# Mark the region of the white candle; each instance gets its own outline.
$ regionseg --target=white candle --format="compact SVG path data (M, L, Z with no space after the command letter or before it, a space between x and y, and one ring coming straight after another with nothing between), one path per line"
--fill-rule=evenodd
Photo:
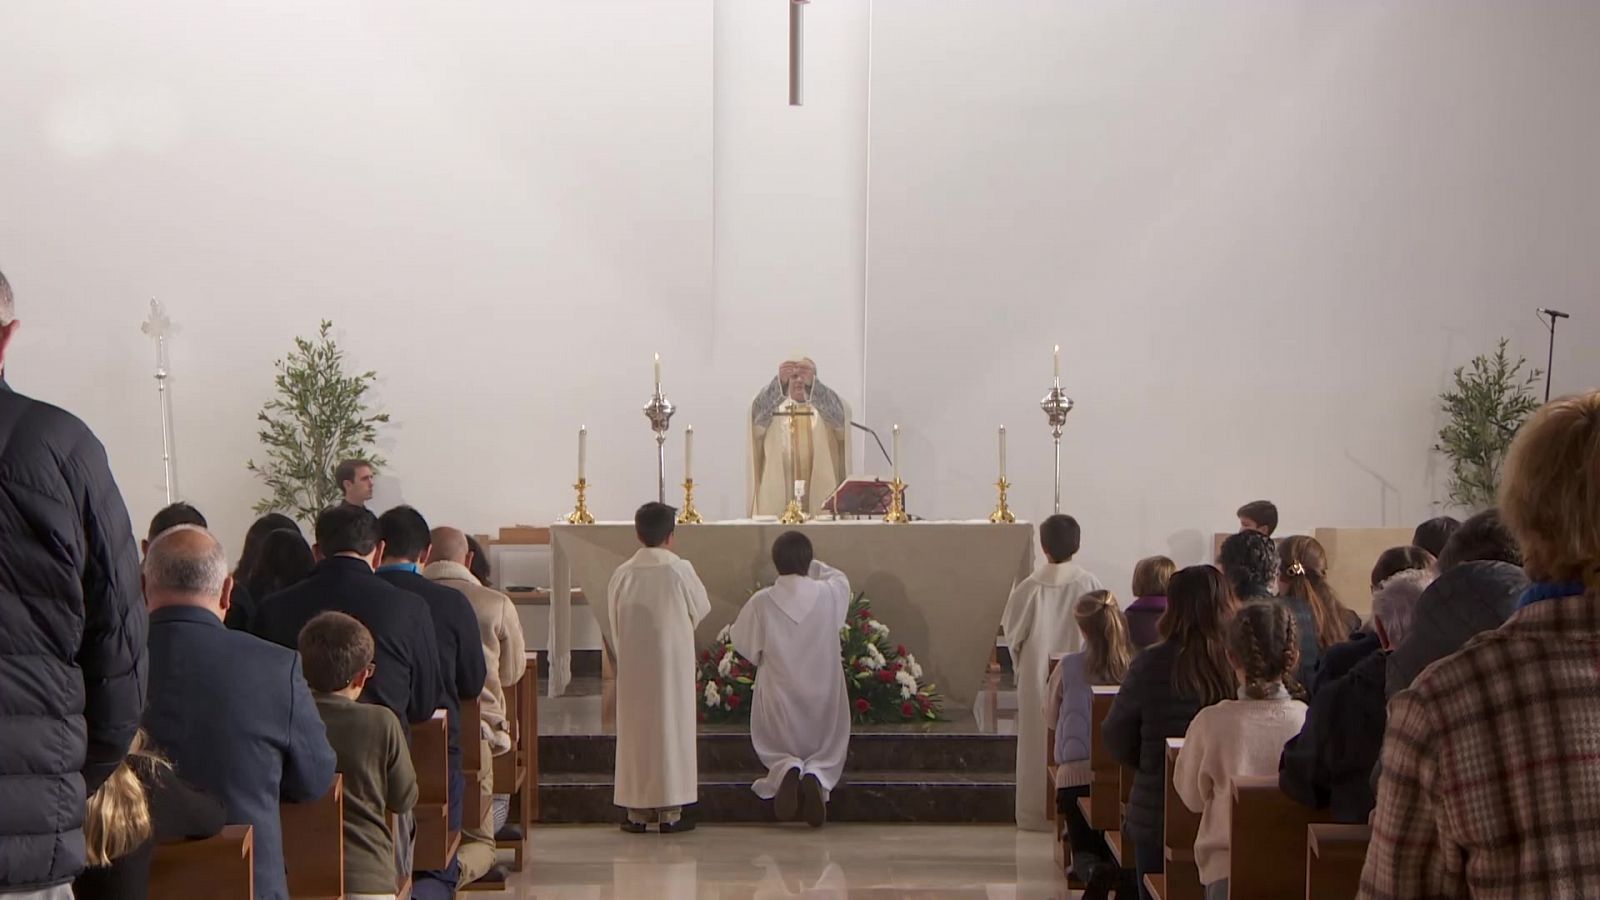
M893 481L897 483L900 481L900 426L896 423L893 427Z
M685 431L685 477L686 481L692 481L694 428L691 424Z
M1005 480L1006 476L1007 462L1007 432L1006 428L1003 424L999 429L999 474L1001 480Z
M661 378L661 361L659 353L656 353L654 360L654 378L656 393L660 394Z
M586 426L581 426L579 433L579 443L578 476L580 481L585 480L586 476L587 440L587 430Z
M1059 380L1060 376L1060 349L1059 345L1055 345L1054 350L1054 370L1053 374L1055 379Z

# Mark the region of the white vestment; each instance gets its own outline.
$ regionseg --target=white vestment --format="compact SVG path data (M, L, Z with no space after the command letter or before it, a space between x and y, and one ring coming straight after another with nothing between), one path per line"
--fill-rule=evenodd
M732 638L736 651L758 667L752 706L751 734L756 752L769 772L751 787L763 800L774 797L790 769L817 776L826 798L842 775L850 736L850 710L841 657L840 632L845 623L851 597L849 582L842 572L814 561L808 577L781 575L773 587L759 591L745 604L732 628Z
M1010 649L1018 693L1016 822L1025 830L1049 830L1049 812L1046 806L1045 734L1047 729L1042 714L1050 657L1079 651L1082 639L1072 609L1083 595L1104 588L1096 577L1071 562L1044 566L1014 588L1003 614L1002 629Z
M804 508L809 516L820 513L825 502L846 479L850 456L849 406L830 392L832 403L811 405L811 414L798 417L795 422L799 440L796 447L789 416L773 414L769 424L751 424L751 473L750 512L751 516L777 516L783 513L795 489L795 477L806 483ZM783 399L776 408L780 414L797 408L792 399ZM842 423L830 420L830 413L843 416ZM796 473L790 473L791 457L799 467Z
M707 594L691 563L666 549L644 548L615 571L608 588L607 612L616 658L617 732L614 804L639 811L695 803L698 789L694 627L711 611Z

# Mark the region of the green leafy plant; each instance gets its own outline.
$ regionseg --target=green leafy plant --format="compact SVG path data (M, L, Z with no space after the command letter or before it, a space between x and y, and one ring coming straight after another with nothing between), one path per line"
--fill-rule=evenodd
M257 513L279 511L311 524L320 511L338 502L342 494L334 478L334 468L345 458L363 458L376 469L385 461L370 451L377 436L376 426L390 421L387 413L372 413L365 397L376 380L376 372L347 373L344 353L330 333L334 323L323 320L315 339L296 337L294 352L276 362L275 395L258 413L258 436L266 451L265 462L249 461L246 466L264 482L269 494L254 506Z
M1502 337L1493 356L1479 355L1469 365L1454 370L1454 387L1439 397L1449 422L1440 430L1435 450L1445 455L1451 462L1450 499L1455 505L1477 511L1496 503L1502 465L1513 438L1525 419L1540 405L1534 389L1543 374L1539 369L1524 370L1526 359L1519 356L1513 363L1507 353L1508 341Z

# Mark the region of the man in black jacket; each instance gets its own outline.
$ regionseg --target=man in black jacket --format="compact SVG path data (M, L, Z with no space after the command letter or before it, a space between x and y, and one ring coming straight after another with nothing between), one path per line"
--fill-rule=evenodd
M257 634L282 646L296 649L300 629L315 615L332 609L359 619L372 634L376 645L375 671L361 699L389 707L402 722L417 723L429 721L444 699L433 622L425 603L413 594L392 587L374 574L373 568L381 551L376 518L365 509L337 506L321 512L315 526L317 565L307 580L267 598L258 613Z
M26 893L44 898L71 898L70 882L84 866L83 802L120 764L134 736L144 704L147 617L139 586L138 557L131 523L100 443L83 423L65 411L13 392L4 380L6 352L19 328L9 283L0 274L0 894Z
M479 740L478 724L460 722L460 702L478 698L486 681L486 668L476 615L464 594L421 576L421 567L427 564L431 549L431 533L427 521L413 507L403 506L386 511L378 521L382 550L378 576L392 585L424 600L434 625L443 687L442 705L448 712L450 797L449 828L460 830L465 786L461 745L462 735L471 740ZM488 847L464 837L459 860L459 884L480 880L495 867L495 854L490 835ZM494 873L503 881L504 871Z

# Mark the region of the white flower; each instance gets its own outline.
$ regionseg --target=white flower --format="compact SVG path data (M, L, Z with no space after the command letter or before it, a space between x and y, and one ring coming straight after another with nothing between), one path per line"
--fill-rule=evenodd
M718 674L725 678L730 677L734 660L732 651L728 651L722 657L717 666Z
M705 705L709 708L716 708L721 704L721 699L716 682L707 682L705 686L704 693Z
M880 621L873 620L869 624L870 628L879 636L886 637L890 634L890 628Z
M908 653L904 658L904 665L906 670L909 671L913 678L920 680L923 676L923 671L921 667L915 660L914 655Z
M880 669L888 662L880 651L874 644L868 643L866 649L863 659L869 669L874 670Z
M918 688L917 681L909 671L903 669L896 673L896 681L901 687L901 695L903 699L909 699L916 695Z
M726 644L731 642L731 633L732 623L722 628L717 634L716 639L719 643Z

